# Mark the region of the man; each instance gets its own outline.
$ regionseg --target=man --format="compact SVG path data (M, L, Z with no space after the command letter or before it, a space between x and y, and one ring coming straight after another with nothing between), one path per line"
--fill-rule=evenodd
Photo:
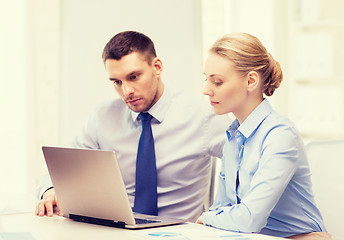
M223 144L225 140L225 131L229 123L229 118L225 116L214 116L209 105L207 108L202 99L191 99L165 88L161 78L163 68L161 60L157 57L153 42L146 36L138 32L126 31L116 35L106 45L103 52L103 61L110 80L121 99L116 99L101 105L91 114L80 135L76 137L73 143L73 147L84 148L114 150L117 156L130 201L135 211L142 212L139 208L140 201L138 195L145 194L148 190L142 189L139 173L142 167L146 167L147 163L140 163L140 167L136 168L139 163L140 145L139 139L144 130L142 113L149 113L152 117L149 127L152 131L155 155L153 157L156 177L147 173L144 181L156 178L155 188L156 196L156 214L165 216L191 220L195 220L202 213L204 200L209 184L211 156L221 157ZM49 216L53 216L53 206L59 206L51 183L48 179L40 185L39 194L41 199L36 208L36 214L42 217L45 213ZM148 204L144 203L143 208Z

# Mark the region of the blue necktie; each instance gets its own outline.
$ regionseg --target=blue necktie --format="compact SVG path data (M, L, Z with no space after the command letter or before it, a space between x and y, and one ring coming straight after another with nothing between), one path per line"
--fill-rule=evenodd
M140 118L142 122L142 131L141 136L139 141L136 164L136 178L135 191L134 212L145 214L154 215L158 215L157 200L157 180L156 161L155 154L154 141L151 127L151 123L152 116L148 113L140 113Z

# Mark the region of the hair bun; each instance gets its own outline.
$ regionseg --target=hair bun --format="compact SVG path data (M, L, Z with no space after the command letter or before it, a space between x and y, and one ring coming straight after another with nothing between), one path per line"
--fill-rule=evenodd
M271 61L269 61L270 63L271 72L270 74L265 81L263 85L263 93L267 96L272 96L274 92L280 85L282 81L283 77L283 73L280 65L278 61L274 60L270 54L269 53Z

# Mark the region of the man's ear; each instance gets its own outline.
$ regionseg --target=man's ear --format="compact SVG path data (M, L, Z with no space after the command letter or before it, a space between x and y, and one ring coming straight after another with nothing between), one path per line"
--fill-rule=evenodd
M159 77L161 76L163 68L162 62L159 58L155 57L152 62L152 64L155 70L156 76Z
M260 75L255 71L250 71L247 75L247 86L249 91L253 91L258 88L260 80Z

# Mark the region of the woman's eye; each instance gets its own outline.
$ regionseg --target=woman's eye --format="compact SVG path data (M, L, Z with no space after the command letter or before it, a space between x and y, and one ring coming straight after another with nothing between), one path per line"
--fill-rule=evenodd
M220 79L213 79L212 81L215 86L219 86L224 82Z

